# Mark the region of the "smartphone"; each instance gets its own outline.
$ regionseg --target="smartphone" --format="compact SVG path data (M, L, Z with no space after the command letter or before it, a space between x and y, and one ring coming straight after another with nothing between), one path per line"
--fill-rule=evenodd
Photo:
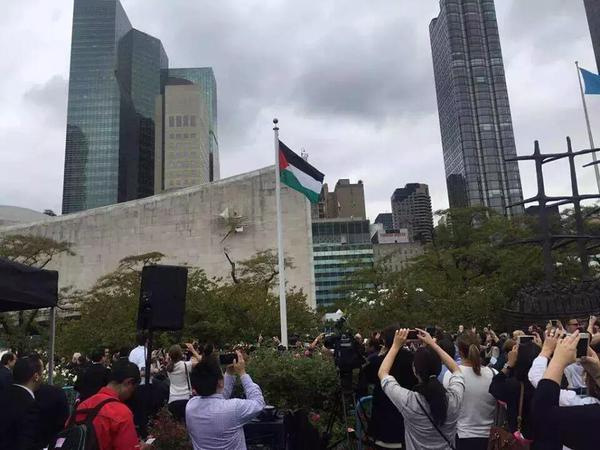
M590 335L587 333L580 333L579 335L580 339L577 344L576 355L577 359L582 357L587 356L588 347L589 345Z
M551 320L551 325L556 328L558 325L559 321L557 320Z
M535 336L529 335L522 335L517 337L519 346L520 345L524 343L534 342Z
M145 442L146 445L152 445L156 439L157 438L148 438Z
M237 359L237 355L234 353L228 353L224 354L220 354L219 356L220 364L223 365L230 365L234 363Z
M407 338L409 340L417 340L418 338L418 331L416 330L409 330L409 332Z

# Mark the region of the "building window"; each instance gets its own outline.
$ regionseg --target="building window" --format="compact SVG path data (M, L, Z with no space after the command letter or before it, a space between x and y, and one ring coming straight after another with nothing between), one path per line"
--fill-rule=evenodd
M196 127L196 117L195 115L191 115L190 118L190 126L192 127Z
M174 127L175 125L175 120L174 116L169 116L169 127Z
M181 127L182 125L182 117L180 116L176 116L176 125L177 127Z
M189 125L189 116L185 115L183 117L183 125L184 127L188 127Z

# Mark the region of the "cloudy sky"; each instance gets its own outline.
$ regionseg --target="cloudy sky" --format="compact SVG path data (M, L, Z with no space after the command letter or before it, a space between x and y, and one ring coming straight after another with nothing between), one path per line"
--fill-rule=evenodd
M428 32L429 21L438 13L438 0L385 0L373 2L358 0L294 1L290 0L121 0L134 27L161 39L174 67L213 66L218 83L221 174L228 176L273 164L271 118L279 117L282 139L292 148L309 152L311 162L326 174L326 181L334 184L339 177L365 182L368 214L373 220L377 213L390 210L389 199L394 189L412 181L430 185L434 209L448 207ZM59 212L61 208L68 74L73 0L21 0L4 4L0 22L0 40L2 46L0 94L0 203ZM588 146L574 63L577 58L584 67L596 70L582 0L496 0L518 151L520 155L530 153L537 138L545 151L564 150L565 136L570 135L577 149ZM556 166L547 170L547 186L552 193L567 192L569 184L564 167ZM600 142L600 97L590 97L589 102L592 125ZM535 183L531 164L522 164L521 175L526 196L534 193ZM582 190L596 191L593 169L579 169Z

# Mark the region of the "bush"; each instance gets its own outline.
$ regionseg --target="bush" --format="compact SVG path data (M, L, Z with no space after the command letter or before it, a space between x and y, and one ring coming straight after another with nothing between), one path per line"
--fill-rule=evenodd
M151 448L154 450L192 450L192 445L187 432L186 428L184 424L175 420L165 406L159 412L151 424L149 431L149 435L156 439L153 443Z
M338 376L333 360L330 356L316 353L311 357L305 357L302 350L301 353L291 351L282 353L272 348L258 350L251 355L247 369L252 378L261 388L267 403L281 409L295 410L300 409L318 412L326 409L338 386Z

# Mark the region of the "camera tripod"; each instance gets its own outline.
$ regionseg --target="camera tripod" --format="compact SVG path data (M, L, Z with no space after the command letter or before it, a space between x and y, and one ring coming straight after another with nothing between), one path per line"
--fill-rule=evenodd
M346 439L347 449L353 449L351 438L348 425L348 406L356 410L356 405L352 380L353 371L343 372L338 369L338 376L339 384L331 399L332 405L330 410L326 429L322 437L320 450L330 450L335 448ZM335 442L331 443L333 427L337 418L341 419L345 434L344 437Z

